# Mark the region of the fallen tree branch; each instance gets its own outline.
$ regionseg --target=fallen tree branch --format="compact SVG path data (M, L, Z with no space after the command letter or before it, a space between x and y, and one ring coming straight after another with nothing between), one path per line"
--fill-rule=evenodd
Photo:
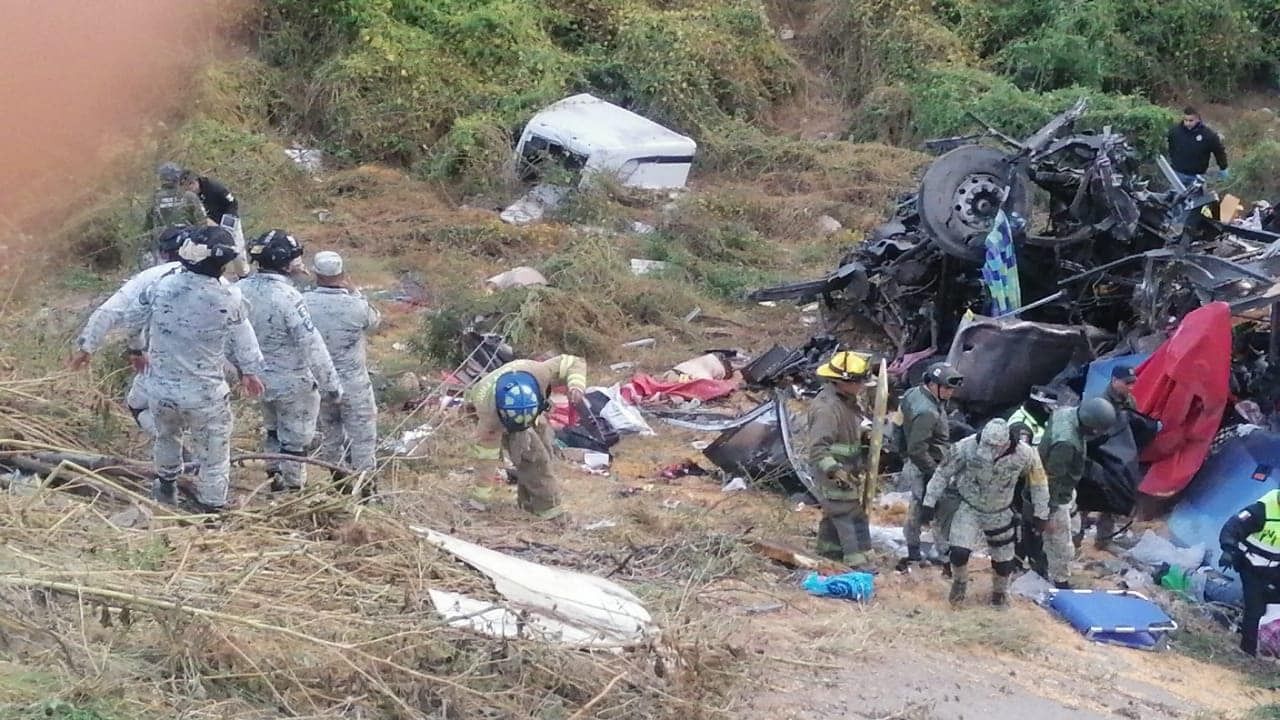
M299 462L313 465L351 476L359 474L346 467L325 461L305 456L297 456L279 453L245 453L232 456L230 461L234 466L249 461Z

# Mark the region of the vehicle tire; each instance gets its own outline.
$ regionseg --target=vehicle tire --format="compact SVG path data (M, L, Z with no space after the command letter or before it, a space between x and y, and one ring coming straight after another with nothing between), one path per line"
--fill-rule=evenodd
M981 263L985 257L984 243L999 208L1000 197L1008 170L1007 155L993 148L979 145L967 145L948 152L932 163L923 176L917 204L922 226L946 254L975 263ZM1021 170L1013 175L1012 187L1005 207L1008 212L1015 212L1029 221L1031 205L1030 181Z

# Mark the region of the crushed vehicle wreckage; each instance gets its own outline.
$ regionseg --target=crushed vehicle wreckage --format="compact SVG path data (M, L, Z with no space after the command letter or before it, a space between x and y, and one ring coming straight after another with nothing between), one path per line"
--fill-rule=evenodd
M966 433L987 418L1022 409L1043 418L1058 404L1080 398L1090 363L1113 356L1151 353L1189 312L1213 302L1225 302L1235 325L1231 354L1232 394L1275 409L1274 388L1280 378L1280 322L1272 323L1280 296L1280 228L1274 213L1261 203L1262 222L1231 224L1215 218L1220 199L1200 182L1185 187L1162 157L1158 161L1160 183L1143 176L1138 154L1124 136L1105 127L1101 132L1075 132L1074 125L1088 109L1083 99L1022 141L989 126L984 133L929 142L927 147L942 154L924 171L918 192L896 202L892 218L845 255L832 273L820 279L758 290L747 296L754 301L821 302L825 334L799 349L776 347L743 371L748 385L771 391L765 403L740 418L668 418L685 427L723 432L705 454L729 473L778 478L786 488L810 484L807 464L795 447L803 422L802 414L785 410L789 395L805 395L810 373L840 338L859 338L864 347L869 328L884 333L891 375L899 386L910 386L930 360L946 359L968 378L956 396L955 435ZM1091 511L1129 512L1137 479L1131 474L1100 482Z

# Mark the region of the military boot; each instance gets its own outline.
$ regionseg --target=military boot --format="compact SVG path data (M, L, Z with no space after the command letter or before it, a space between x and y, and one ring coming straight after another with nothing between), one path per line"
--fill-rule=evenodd
M967 593L968 577L968 569L967 565L953 567L953 574L949 597L950 605L954 608L958 608L963 605Z
M896 565L895 570L900 573L905 573L910 572L911 567L924 562L919 545L908 545L908 555L900 559Z
M1010 579L1007 575L1003 577L998 575L993 578L993 588L990 601L992 606L998 609L1007 609L1008 605L1008 591L1010 584Z
M159 503L170 506L177 506L176 478L157 477L154 482L152 492L152 499Z

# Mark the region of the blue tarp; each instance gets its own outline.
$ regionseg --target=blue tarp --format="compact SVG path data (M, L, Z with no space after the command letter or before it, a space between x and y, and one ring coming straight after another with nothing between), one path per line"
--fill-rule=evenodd
M1175 541L1184 547L1202 543L1210 550L1210 565L1215 564L1219 553L1218 537L1222 526L1228 518L1253 502L1274 487L1280 466L1280 434L1259 430L1242 437L1231 438L1212 452L1189 484L1169 518L1168 527Z
M1128 591L1062 590L1053 592L1047 604L1076 629L1092 640L1142 649L1152 649L1158 646L1164 634L1177 628L1176 623L1157 605L1139 594Z
M1110 382L1112 369L1117 366L1127 366L1131 368L1135 368L1148 358L1149 354L1143 353L1104 358L1093 361L1089 366L1083 395L1083 399L1087 399L1102 396Z

